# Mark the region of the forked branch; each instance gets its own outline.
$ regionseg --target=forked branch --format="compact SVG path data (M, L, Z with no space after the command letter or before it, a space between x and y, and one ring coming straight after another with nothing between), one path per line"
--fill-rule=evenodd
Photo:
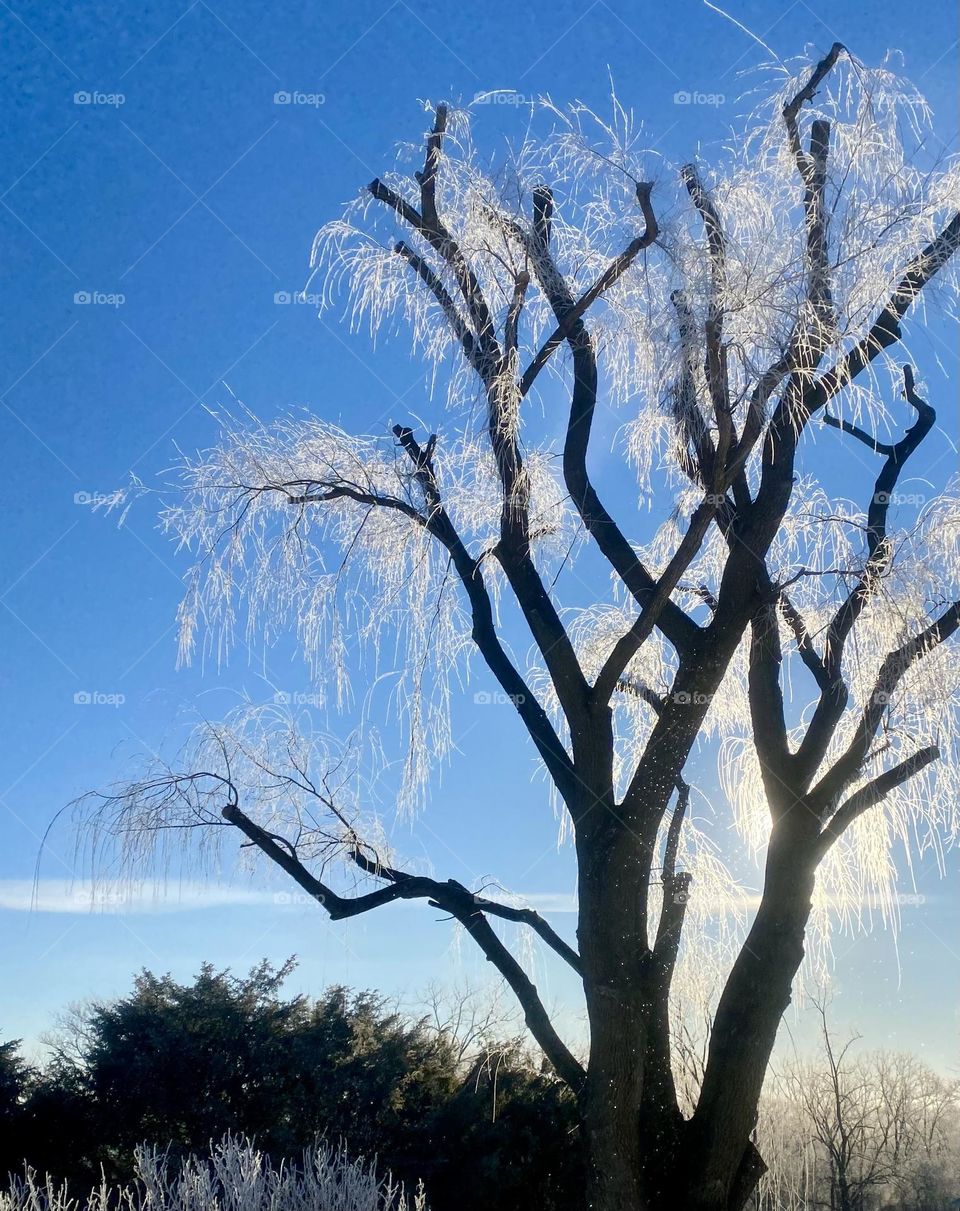
M557 1034L532 982L494 932L484 914L495 911L498 916L531 924L566 961L579 961L572 949L566 946L536 913L524 918L520 913L477 896L455 881L444 882L395 870L367 859L358 848L353 851L353 858L361 868L385 880L385 886L367 894L344 898L311 873L300 861L292 847L280 844L278 839L260 827L233 802L222 809L223 818L236 827L326 910L332 920L346 919L398 900L423 899L446 912L460 922L510 986L522 1006L529 1030L559 1075L575 1093L579 1092L586 1074Z

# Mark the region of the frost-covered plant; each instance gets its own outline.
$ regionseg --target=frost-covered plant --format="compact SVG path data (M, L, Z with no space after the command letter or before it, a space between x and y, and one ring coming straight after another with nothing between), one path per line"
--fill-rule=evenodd
M411 1199L391 1177L378 1177L375 1164L360 1158L351 1160L344 1149L324 1142L306 1151L298 1164L283 1162L277 1166L248 1139L228 1134L212 1148L209 1156L191 1155L176 1167L169 1164L166 1152L152 1145L140 1145L135 1152L135 1182L114 1188L102 1182L84 1200L65 1186L28 1170L23 1178L14 1178L7 1191L0 1192L0 1211L219 1211L428 1211L422 1188Z
M543 102L519 146L493 167L473 142L470 111L437 106L423 148L403 150L398 170L374 181L315 241L312 266L327 307L344 298L354 326L404 331L434 388L433 423L423 432L399 417L390 435L357 435L310 414L263 424L245 413L223 415L219 444L184 464L185 491L164 516L167 529L197 556L181 611L182 656L295 633L327 707L360 716L359 747L385 681L406 743L396 809L422 808L438 763L454 755L450 710L478 655L528 736L577 854L579 951L524 905L402 866L382 842L374 789L355 748L316 734L297 712L254 708L200 731L186 759L100 801L93 832L122 839L128 859L148 859L165 839L240 834L340 920L402 898L428 899L459 922L516 993L534 1038L580 1099L589 1161L589 1205L602 1209L661 1205L731 1211L742 1206L763 1165L750 1138L765 1068L809 938L826 942L832 920L852 924L874 909L894 918L898 848L938 851L958 834L957 716L960 672L951 643L960 625L960 485L934 492L910 477L937 417L906 349L927 300L951 314L960 231L960 168L929 161L925 102L887 66L869 70L838 43L819 61L777 68L760 104L713 165L662 166L630 113L616 101L611 119ZM586 1069L563 1043L527 972L491 926L491 918L526 924L582 977L592 1042ZM708 988L715 1015L693 1105L678 1097L669 1021ZM620 427L600 475L590 439L609 408ZM707 820L712 786L691 787L693 767L714 755L722 794ZM374 887L350 896L329 864L340 856ZM764 885L753 903L731 877L761 859Z

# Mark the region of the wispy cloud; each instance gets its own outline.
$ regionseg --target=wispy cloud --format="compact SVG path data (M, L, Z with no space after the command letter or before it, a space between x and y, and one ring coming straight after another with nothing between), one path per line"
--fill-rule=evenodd
M31 880L15 879L0 879L0 911L71 914L108 913L139 914L158 914L200 910L228 906L286 906L294 902L296 898L288 893L223 884L153 880L118 881L108 880L77 880L66 882L54 879Z
M313 899L299 889L285 890L203 882L154 879L132 880L77 880L71 881L0 878L0 911L79 915L94 913L119 914L167 914L228 907L295 908L314 905ZM535 892L506 898L505 902L535 909L544 914L575 914L579 908L576 894L563 892ZM736 894L708 897L699 906L706 911L719 914L750 914L759 906L759 894L743 890ZM832 902L821 906L849 911L890 908L877 897L866 897L858 903ZM899 908L912 908L932 903L931 898L920 895L898 895L893 902Z

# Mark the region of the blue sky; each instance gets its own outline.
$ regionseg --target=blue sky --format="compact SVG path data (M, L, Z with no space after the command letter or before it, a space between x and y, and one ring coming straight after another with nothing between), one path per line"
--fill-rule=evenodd
M154 483L177 454L209 444L216 431L203 407L227 400L226 385L265 419L301 405L363 433L409 419L423 400L422 371L397 340L379 346L306 307L274 301L302 287L312 235L356 190L390 163L396 140L416 137L424 124L418 99L467 99L490 88L605 105L611 75L673 163L711 153L737 121L738 73L763 57L750 38L698 1L461 5L379 0L265 7L245 0L158 0L139 7L16 2L0 4L3 51L0 222L7 263L0 290L4 346L0 440L6 453L0 627L3 633L0 846L0 1037L36 1037L66 1001L121 992L141 965L186 976L203 960L245 968L261 957L302 956L290 987L314 992L332 981L410 992L432 979L485 974L429 909L404 907L333 927L314 909L275 900L280 884L213 899L188 888L179 904L144 902L91 915L63 896L64 881L78 877L70 836L60 830L42 861L40 906L29 908L40 837L58 806L118 775L172 732L184 707L200 702L209 715L244 691L256 698L305 684L305 673L282 645L265 664L239 654L229 669L175 671L175 616L185 564L157 531L149 497L119 530L89 505L136 474ZM570 851L557 852L554 825L522 738L506 710L458 720L462 759L447 772L426 816L397 846L431 855L440 874L473 883L491 874L549 907L568 907L574 884ZM944 884L922 866L917 881L925 902L905 908L898 948L884 932L838 945L836 1015L876 1045L923 1046L940 1065L955 1062L960 964L956 872ZM927 2L921 19L893 1L774 4L731 2L730 12L785 57L840 40L871 64L895 46L937 113L940 137L956 147L956 18L953 0ZM491 143L523 122L523 109L498 104L479 111L478 137ZM514 801L516 834L506 852L490 823L490 804ZM956 357L933 333L945 399L956 398ZM567 1004L573 991L547 963L541 972L548 999ZM678 92L720 95L718 104L676 104ZM123 701L75 704L80 691ZM294 92L312 100L278 105L275 96ZM560 911L553 922L571 933L573 914Z

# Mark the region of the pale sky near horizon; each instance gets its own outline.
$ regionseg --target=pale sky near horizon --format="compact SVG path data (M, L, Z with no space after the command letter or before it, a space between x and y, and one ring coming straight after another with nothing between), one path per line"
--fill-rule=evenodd
M119 530L90 504L136 475L156 483L182 450L207 446L216 435L209 412L233 393L265 419L302 406L360 432L416 414L422 371L397 339L372 345L334 317L278 300L303 286L312 235L361 185L391 164L396 141L419 137L423 98L467 98L494 88L604 107L613 77L620 98L637 109L669 164L709 155L737 125L740 73L765 57L754 41L699 0L657 4L604 0L474 6L382 0L271 6L241 0L158 0L137 8L18 1L0 6L3 43L0 222L9 261L0 288L6 351L0 371L0 439L7 454L0 622L5 657L0 698L0 1037L36 1041L66 1003L123 993L142 966L187 978L205 960L244 971L261 958L301 957L288 988L315 994L331 982L412 995L432 979L485 977L484 965L427 907L406 905L335 926L278 882L190 883L98 901L94 910L67 831L56 831L37 869L41 837L58 808L79 794L112 781L176 732L187 710L213 715L237 699L307 686L307 675L287 647L224 668L176 670L175 616L187 563L158 530L149 497ZM416 825L396 824L395 843L414 857L428 853L441 876L476 884L493 877L539 906L566 937L573 934L574 870L524 741L506 709L471 713L467 703L456 718L459 753ZM840 1030L858 1030L866 1045L921 1049L940 1069L956 1068L960 1001L960 875L953 852L942 880L931 857L917 863L915 901L902 904L899 937L882 928L835 944L834 1016ZM943 146L957 151L957 21L955 4L936 0L912 11L891 0L746 1L724 6L784 59L840 40L871 65L898 47L904 70L931 102ZM928 343L946 431L958 388L956 352L934 330ZM500 103L482 110L477 135L491 146L524 126L523 106ZM536 969L548 1000L572 1016L577 999L567 975L541 956ZM486 807L516 798L509 845L488 823ZM714 99L677 104L678 94Z

